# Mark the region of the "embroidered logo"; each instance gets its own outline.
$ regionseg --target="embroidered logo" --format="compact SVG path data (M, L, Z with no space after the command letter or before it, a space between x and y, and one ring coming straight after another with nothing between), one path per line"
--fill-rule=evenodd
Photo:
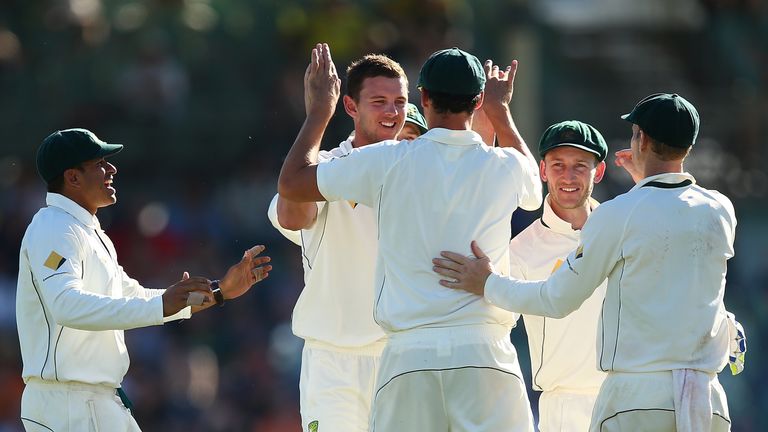
M318 432L319 425L319 421L316 420L311 422L308 425L308 432Z
M57 270L66 262L66 258L62 257L61 255L54 251L53 250L43 264L46 267L52 270Z
M583 245L579 245L575 252L575 259L578 259L582 257L583 255L584 246Z

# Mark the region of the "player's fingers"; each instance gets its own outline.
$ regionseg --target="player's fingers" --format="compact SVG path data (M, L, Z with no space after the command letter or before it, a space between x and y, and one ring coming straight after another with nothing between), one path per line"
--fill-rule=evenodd
M460 284L456 281L450 280L440 280L439 282L442 286L453 289L460 289Z
M463 265L454 261L449 259L444 259L436 258L432 260L434 265L441 268L453 270L457 271L461 269Z
M189 279L190 277L189 273L185 271L184 270L181 281Z
M441 256L459 264L463 264L467 262L469 260L465 256L454 252L446 251L442 251Z
M264 257L257 257L251 260L251 268L255 268L265 264L271 261L271 257L267 256L262 256Z
M513 84L515 78L518 67L518 60L513 60L511 64L508 68L508 76L509 74L508 81Z
M266 249L264 245L257 245L245 251L244 256L250 259L254 258L257 256Z
M443 276L445 276L453 279L458 280L461 274L457 271L447 268L437 266L433 266L433 271Z
M493 63L491 59L489 59L485 61L484 66L486 77L490 77L490 75L492 68Z
M476 241L473 240L471 243L471 247L472 251L476 258L481 259L488 259L487 255L480 248Z

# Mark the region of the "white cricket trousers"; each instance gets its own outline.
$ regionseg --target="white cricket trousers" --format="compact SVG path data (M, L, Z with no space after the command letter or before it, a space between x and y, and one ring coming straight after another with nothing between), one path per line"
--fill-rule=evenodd
M676 432L673 379L671 370L662 372L628 373L610 372L603 383L594 408L590 432L617 432L621 431L642 432ZM712 425L710 431L696 431L699 432L721 432L730 431L730 420L726 395L715 374L710 381L712 412Z
M129 411L123 404L115 389L103 386L73 382L63 383L30 379L24 389L21 402L21 419L26 432L140 432L140 428Z
M539 399L539 418L538 431L543 432L585 432L589 430L593 410L599 389L595 388L591 390L567 389L560 389L543 392Z
M388 335L389 339L383 354L377 382L372 414L372 432L533 432L533 419L516 352L509 339L509 328L495 325L479 325L458 327L415 329Z
M300 409L302 420L302 432L365 432L369 430L370 413L376 374L384 344L383 340L358 348L348 348L338 347L320 342L308 340L303 347L300 380Z

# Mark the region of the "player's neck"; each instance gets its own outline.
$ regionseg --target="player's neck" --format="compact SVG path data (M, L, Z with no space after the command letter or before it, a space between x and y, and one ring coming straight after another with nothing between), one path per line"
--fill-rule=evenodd
M570 224L573 230L581 230L586 222L591 212L590 200L588 198L580 207L568 209L558 206L549 196L549 203L552 210L560 219Z
M654 160L647 160L643 167L644 178L666 173L684 173L683 160L667 161Z

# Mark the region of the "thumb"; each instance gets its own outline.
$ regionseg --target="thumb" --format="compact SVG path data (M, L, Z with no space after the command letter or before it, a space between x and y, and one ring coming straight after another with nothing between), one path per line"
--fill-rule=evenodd
M189 273L185 271L182 276L182 280L186 280L190 278L190 277Z
M482 250L481 250L476 241L473 240L471 243L471 248L473 253L477 259L488 259L488 258Z

